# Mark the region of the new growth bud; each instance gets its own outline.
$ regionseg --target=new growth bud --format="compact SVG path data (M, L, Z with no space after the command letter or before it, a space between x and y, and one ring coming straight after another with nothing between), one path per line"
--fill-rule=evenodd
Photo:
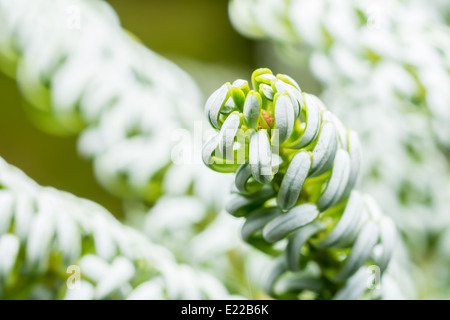
M266 68L253 71L251 90L246 80L238 80L224 85L211 95L206 105L206 114L210 123L218 131L203 147L203 160L208 167L221 172L236 172L233 194L226 207L227 211L234 216L247 218L242 230L243 239L257 248L276 257L276 262L269 272L264 285L269 294L278 298L295 298L305 290L314 290L320 298L342 297L366 291L366 280L356 284L363 287L349 290L350 279L365 266L379 264L382 273L386 268L392 253L396 231L394 227L381 230L381 224L393 226L389 217L379 216L379 210L371 199L355 190L361 165L360 143L356 133L345 128L317 97L302 92L299 85L289 76L280 74L276 75ZM312 264L320 266L320 272L311 274L307 271ZM379 255L373 254L375 246Z

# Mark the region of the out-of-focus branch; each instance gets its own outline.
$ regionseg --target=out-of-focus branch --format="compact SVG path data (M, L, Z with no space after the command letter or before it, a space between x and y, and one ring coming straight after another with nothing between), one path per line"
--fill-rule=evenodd
M96 176L104 187L119 197L143 199L152 202L162 193L161 181L171 162L171 150L174 129L192 129L195 119L201 119L200 107L201 97L199 90L191 78L177 66L147 49L121 28L116 15L106 2L97 0L67 0L7 1L1 0L0 5L0 64L6 72L17 78L21 91L30 104L28 111L37 124L45 130L63 134L80 133L79 148L81 153L93 159Z
M39 186L18 169L7 164L4 160L0 160L0 298L10 299L21 298L51 299L55 298L78 299L108 299L117 298L140 299L219 299L232 298L218 280L208 274L177 263L171 253L164 248L154 244L134 229L123 225L102 207L92 202L52 188Z

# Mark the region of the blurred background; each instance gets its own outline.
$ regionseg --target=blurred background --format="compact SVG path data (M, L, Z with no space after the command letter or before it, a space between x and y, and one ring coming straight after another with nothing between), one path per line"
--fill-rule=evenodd
M449 11L445 1L434 1L428 6L426 1L397 2L402 5L410 2L411 18L427 26L432 24L431 31L409 28L409 20L399 15L389 16L397 30L406 29L392 42L399 45L397 53L414 52L418 47L433 48L424 53L417 51L403 61L388 50L390 43L367 37L364 50L348 44L355 35L345 15L352 10L348 0L339 8L324 4L322 15L304 17L310 29L295 23L303 17L285 14L288 10L271 10L275 3L283 8L289 8L289 1L258 1L260 13L252 1L169 0L165 1L144 0L108 1L117 14L122 27L144 45L177 65L193 78L201 92L200 109L211 92L225 82L240 78L247 79L254 68L267 67L278 73L288 74L297 80L304 91L321 96L332 111L337 113L346 126L356 129L362 138L367 158L362 186L365 191L373 194L387 214L394 217L415 267L414 274L419 298L450 298L450 210L450 155L450 136L436 134L435 128L450 128L450 123L444 121L450 107L447 101L444 107L437 101L445 101L450 69L448 21ZM94 201L105 207L121 220L135 226L146 220L148 225L160 226L162 231L144 230L154 242L160 242L175 252L184 251L169 236L164 240L167 225L160 217L170 205L170 199L155 207L154 219L146 216L155 203L141 203L107 190L98 183L91 161L80 158L78 136L58 133L36 120L14 79L0 72L0 156L23 171L41 185L54 187ZM213 221L219 215L216 225L221 223L220 205L213 208L208 203L204 220L186 222L192 229L189 239L198 244L208 238L207 226L213 225L211 233L218 230ZM246 271L239 270L243 260L240 242L226 248L227 237L224 233L216 253L223 249L235 270L233 282L245 282ZM422 72L426 65L433 66L444 84L441 88L431 80L433 73ZM371 14L358 9L354 10L364 23L357 23L358 28L368 22ZM316 43L305 35L318 33L322 31L325 45ZM215 264L199 257L199 265L210 270ZM367 64L371 66L367 77L359 78L358 70L365 70ZM231 283L232 291L241 294L246 291ZM196 264L180 252L178 260ZM419 41L413 45L403 40L416 37ZM253 4L255 11L244 15ZM234 10L229 10L229 4L236 4ZM424 57L416 63L415 57ZM200 192L203 203L206 196ZM205 249L203 258L210 253ZM273 13L272 19L264 20Z

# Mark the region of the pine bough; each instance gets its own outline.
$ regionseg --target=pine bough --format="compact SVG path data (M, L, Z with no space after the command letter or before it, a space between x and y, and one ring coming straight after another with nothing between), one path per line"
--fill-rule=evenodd
M53 299L57 298L74 299L225 299L232 298L218 280L206 273L178 263L169 251L148 241L144 236L132 228L123 225L102 207L92 202L52 188L39 186L22 172L0 158L0 299ZM75 275L76 270L81 272L80 276Z
M376 265L381 272L385 271L391 257L396 235L396 229L391 219L381 213L373 199L355 189L361 164L361 153L357 133L344 128L341 122L315 96L302 92L298 84L287 75L273 75L269 69L257 69L252 76L253 90L245 79L225 84L211 95L206 104L206 116L210 123L218 132L205 143L202 152L204 163L215 171L236 173L231 197L225 209L235 217L246 217L242 230L242 238L255 247L278 258L269 272L264 284L267 292L277 298L291 298L306 297L312 291L317 299L357 299L367 291L367 266Z

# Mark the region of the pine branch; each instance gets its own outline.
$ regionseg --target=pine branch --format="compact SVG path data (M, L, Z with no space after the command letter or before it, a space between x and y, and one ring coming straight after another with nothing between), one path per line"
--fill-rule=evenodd
M317 97L302 92L298 84L290 76L279 74L275 77L269 69L257 69L252 76L253 90L244 79L225 84L211 95L206 104L206 117L218 132L205 143L203 149L203 162L217 172L235 172L235 182L226 209L233 216L246 218L242 230L242 238L256 248L278 258L268 274L265 283L266 292L277 298L306 298L312 290L317 298L356 299L367 291L367 276L365 267L376 265L381 273L385 271L391 258L396 236L396 228L391 219L383 214L370 196L362 194L355 189L360 169L361 155L358 137L355 132L345 129L341 122L329 111Z
M196 85L186 73L169 61L157 55L136 41L134 37L122 29L115 13L106 2L97 0L39 0L31 2L24 0L13 1L1 0L0 5L0 63L7 72L16 78L22 93L29 103L28 110L37 124L46 131L59 134L80 133L79 145L80 153L93 159L96 177L102 186L119 197L130 199L143 199L151 203L161 195L161 179L171 166L172 136L175 129L192 129L195 119L200 119L201 96Z
M92 202L52 188L39 186L18 169L7 164L4 160L0 160L0 299L30 298L102 299L125 298L132 299L217 299L232 298L218 280L208 274L177 263L171 253L164 248L148 241L143 235L131 228L123 225L102 207ZM77 269L82 273L76 278Z

